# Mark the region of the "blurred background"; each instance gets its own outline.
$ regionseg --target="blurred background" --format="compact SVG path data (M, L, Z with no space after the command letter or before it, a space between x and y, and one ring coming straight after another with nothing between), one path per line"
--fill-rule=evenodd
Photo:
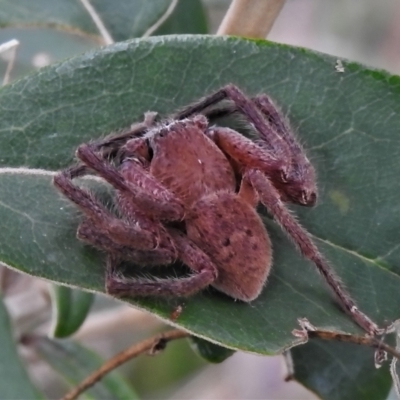
M242 353L236 353L221 364L209 364L194 353L188 341L180 340L169 345L167 350L156 357L142 357L120 368L123 374L132 384L142 399L316 399L314 395L294 382L284 383L286 371L283 357L263 357ZM349 0L287 0L268 38L273 41L309 48L336 56L358 61L373 67L385 69L395 74L400 72L400 2L396 0L365 0L356 2ZM83 35L55 29L34 27L28 28L2 27L0 31L0 44L16 38L20 43L15 55L13 50L0 54L0 79L9 72L11 81L41 67L99 46L99 39L94 35ZM163 329L164 324L151 316L107 298L98 296L95 300L90 316L73 338L103 357L108 358L126 347ZM18 335L35 332L45 334L52 330L51 285L6 269L1 269L1 289ZM228 0L203 0L197 12L198 25L183 27L172 16L157 30L156 34L179 32L196 33L215 33L230 3ZM35 384L50 398L60 397L68 389L65 383L30 346L21 346L21 353L30 366L30 374ZM178 6L182 13L189 0L181 0ZM7 72L10 59L15 56L13 70Z

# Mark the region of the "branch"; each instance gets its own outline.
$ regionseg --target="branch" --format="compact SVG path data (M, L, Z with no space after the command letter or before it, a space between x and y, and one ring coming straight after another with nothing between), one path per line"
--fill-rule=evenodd
M233 0L230 7L221 24L217 32L217 35L235 35L256 38L265 38L270 31L278 15L284 4L285 0Z
M111 35L108 31L103 22L101 18L95 9L90 2L90 0L80 0L82 4L92 19L100 33L102 38L103 38L104 44L109 45L114 43L114 41Z
M400 353L396 350L382 341L377 338L373 337L353 335L349 334L345 334L334 332L328 331L317 330L313 331L308 331L308 338L317 338L325 340L332 340L353 343L355 344L368 346L379 350L383 350L394 357L400 360Z
M16 57L16 53L18 45L19 45L19 41L15 39L13 39L5 43L1 44L0 45L0 53L2 53L8 51L10 52L10 58L9 56L7 67L4 76L2 84L3 86L7 84L8 84L12 70L13 69Z
M191 334L180 330L171 330L154 336L136 344L118 354L109 360L100 368L89 376L77 386L63 397L62 400L74 400L82 393L104 377L108 373L124 363L148 351L152 355L156 354L160 351L164 350L168 342L174 340L187 337Z
M300 330L296 329L292 331L293 335L301 339L304 344L310 339L315 338L326 340L347 342L370 347L377 349L377 355L383 351L386 351L387 353L400 360L400 352L383 342L383 338L379 338L375 336L361 336L341 333L333 331L323 330L319 330L314 326L305 318L299 318L298 321L301 328ZM381 334L393 333L393 325L392 325Z
M143 38L151 36L164 22L168 19L175 9L178 3L178 0L172 0L170 4L165 13L161 16L159 20L158 20L151 26L150 26L142 36Z

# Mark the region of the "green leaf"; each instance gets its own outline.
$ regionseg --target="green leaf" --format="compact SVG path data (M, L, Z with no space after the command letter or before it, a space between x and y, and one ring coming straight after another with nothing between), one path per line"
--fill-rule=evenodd
M0 297L0 338L1 342L0 351L0 398L9 400L32 399L43 399L31 382L17 352L16 344L13 335L13 331L10 323L10 319L2 299Z
M79 1L61 0L50 2L46 0L20 0L16 2L11 2L7 0L0 0L0 27L31 26L51 27L63 30L69 30L86 34L99 36L99 32L91 17ZM169 7L171 0L120 0L116 2L111 2L107 0L92 0L91 4L95 12L103 23L105 27L115 41L123 40L133 37L142 36L150 26L157 22Z
M57 27L61 29L74 29L78 28L89 34L98 34L98 31L93 21L80 2L76 1L62 0L51 2L44 0L38 0L34 1L26 0L20 0L17 2L11 2L7 0L0 0L0 27L29 26L38 26Z
M221 363L234 354L234 351L231 349L217 345L209 341L202 339L198 337L192 336L191 338L192 346L196 352L203 358L212 363Z
M163 35L183 33L188 34L204 34L208 33L208 27L207 18L203 4L200 0L190 0L192 1L179 0L179 1L174 11L171 15L154 33L154 35Z
M30 336L30 343L41 357L49 363L72 387L77 385L82 382L85 378L103 365L104 361L96 353L73 341L69 340L53 340L46 337L36 336ZM85 392L85 395L92 399L96 399L135 400L139 398L135 391L129 385L120 373L114 370L108 374L92 388Z
M335 68L336 58L297 48L262 41L206 36L180 36L134 40L91 52L45 69L0 90L0 164L6 167L24 167L23 171L4 168L0 175L0 219L5 228L0 231L0 260L16 269L61 283L99 292L104 292L104 256L78 241L75 232L81 218L75 207L57 193L51 185L51 177L42 171L28 171L26 167L53 170L68 166L73 160L74 151L79 144L141 120L145 111L154 110L166 115L232 81L250 95L268 92L288 115L318 172L320 193L319 205L312 209L293 207L303 225L310 231L361 308L380 324L399 318L400 294L400 207L397 202L400 171L398 137L400 122L400 79L344 60L345 73L338 73ZM306 318L315 326L350 332L360 331L334 302L326 285L310 263L305 261L273 221L262 210L274 247L274 267L267 286L258 299L249 304L235 301L211 289L189 298L175 324L226 347L273 355L294 344L293 330L299 317ZM168 320L176 305L176 300L142 299L129 301Z
M392 385L391 378L387 364L377 370L374 365L374 349L361 347L353 344L336 342L328 342L317 339L312 339L307 344L291 349L295 372L293 377L324 400L383 400L387 398Z
M55 309L53 317L55 321L54 322L53 334L55 337L62 338L69 336L76 332L84 322L89 312L94 299L94 294L66 287L56 285L53 287L54 293L54 298L53 300Z

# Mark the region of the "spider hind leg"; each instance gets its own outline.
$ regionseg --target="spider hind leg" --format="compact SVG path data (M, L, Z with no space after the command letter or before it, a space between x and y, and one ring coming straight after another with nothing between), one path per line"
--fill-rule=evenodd
M109 254L107 260L106 288L108 293L120 296L139 297L146 296L181 297L186 297L198 292L213 283L217 277L217 269L208 256L193 243L180 231L173 229L168 229L178 250L179 258L195 273L189 277L158 279L154 279L138 278L134 279L125 277L116 271L120 260L116 254Z

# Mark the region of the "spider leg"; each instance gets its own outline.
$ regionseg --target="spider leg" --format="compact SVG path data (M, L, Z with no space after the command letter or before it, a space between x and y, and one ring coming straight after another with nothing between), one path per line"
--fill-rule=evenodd
M264 161L266 157L271 157L268 153L248 139L228 128L212 128L207 133L228 157L235 163L239 164L240 171L244 180L248 182L257 193L259 199L267 208L298 247L304 256L313 262L332 290L341 306L353 319L356 323L368 332L375 335L379 332L377 325L366 315L359 310L348 292L343 286L326 259L321 254L309 235L290 213L282 201L282 192L276 188L276 177ZM252 204L257 200L252 193L247 183L243 182L238 195L245 198Z
M119 162L122 162L128 158L133 158L137 159L139 165L146 169L150 168L150 162L151 158L150 156L149 147L146 138L135 138L127 141L127 143L123 146L121 148L118 153L119 158Z
M248 180L257 192L261 202L271 213L287 234L294 242L304 256L313 262L335 295L340 305L352 318L355 322L369 334L376 335L380 332L378 327L368 316L358 309L350 294L346 290L328 262L320 252L307 232L295 219L280 199L279 193L269 179L260 170L250 169L244 173L243 179Z
M274 153L267 152L251 140L245 137L239 133L229 128L210 128L206 133L216 144L221 150L231 158L234 164L240 164L236 167L243 170L243 167L259 169L265 173L279 180L282 179L282 171L286 165L285 161L276 157Z
M91 148L89 145L81 145L77 151L77 155L88 167L92 169L120 192L120 198L123 198L126 203L134 204L154 217L165 220L179 220L183 219L184 213L184 207L174 194L167 189L162 185L153 177L134 159L126 159L119 170L105 160L101 159Z
M260 111L272 127L272 135L279 134L289 147L292 155L299 155L304 158L304 152L292 131L285 117L269 96L265 94L261 94L250 99ZM207 110L204 113L206 117L212 120L216 118L225 117L240 111L235 104L225 104L221 107L218 107Z
M93 171L83 164L79 163L64 170L65 176L69 178L68 179L72 180L76 178L84 177L84 176L93 174Z
M78 238L86 242L103 251L107 251L109 253L114 253L123 260L130 260L140 265L151 266L157 266L170 264L176 261L177 255L175 247L172 241L162 242L154 249L146 251L133 248L134 242L130 246L122 245L113 239L115 238L101 227L96 226L90 219L85 219L79 226L77 234Z
M122 146L131 139L139 137L146 133L155 123L157 117L157 113L153 112L146 112L143 121L132 125L129 127L118 133L113 133L100 140L94 141L89 144L93 151L102 151L103 157L105 158L112 157L120 148Z
M136 248L143 250L150 250L155 248L160 241L164 232L160 229L151 230L147 229L145 230L140 227L140 222L147 223L147 220L140 221L136 224L129 224L117 218L113 215L87 191L74 185L68 171L63 171L54 177L54 185L68 198L77 205L94 224L98 227L104 227L108 234L112 236L114 241L124 246L132 246L133 243Z
M108 293L120 296L127 296L131 297L140 296L168 296L173 297L180 296L184 297L189 296L203 289L213 283L217 277L217 269L208 256L185 236L182 232L172 229L167 230L173 239L178 251L178 257L195 273L189 277L152 280L143 278L133 279L121 276L117 271L117 267L121 259L115 254L109 254L107 261L106 288Z
M249 121L254 127L269 148L281 159L290 160L291 156L290 150L287 144L275 130L273 125L266 119L264 118L263 114L252 100L244 95L235 85L229 84L212 94L191 105L174 115L174 119L183 119L193 115L203 113L208 108L217 104L222 101L227 99L233 102L236 110L240 111ZM289 163L288 168L291 168Z
M255 168L260 170L272 179L276 188L279 189L280 197L283 201L296 203L305 206L311 206L315 205L317 197L317 190L315 180L315 171L305 155L295 156L293 160L289 160L293 168L288 175L287 160L276 158L275 154L269 152L265 149L239 133L229 128L213 127L205 132L229 158L234 168L240 172L247 168Z
M305 154L304 150L296 138L286 118L282 114L281 112L273 102L270 97L265 94L262 94L253 98L253 101L256 105L282 138L287 144L292 155L292 161L294 172L300 174L309 168L310 163Z
M257 107L274 127L279 134L288 144L292 150L300 147L291 130L287 121L280 111L269 96L265 94L261 94L253 98L252 100Z

